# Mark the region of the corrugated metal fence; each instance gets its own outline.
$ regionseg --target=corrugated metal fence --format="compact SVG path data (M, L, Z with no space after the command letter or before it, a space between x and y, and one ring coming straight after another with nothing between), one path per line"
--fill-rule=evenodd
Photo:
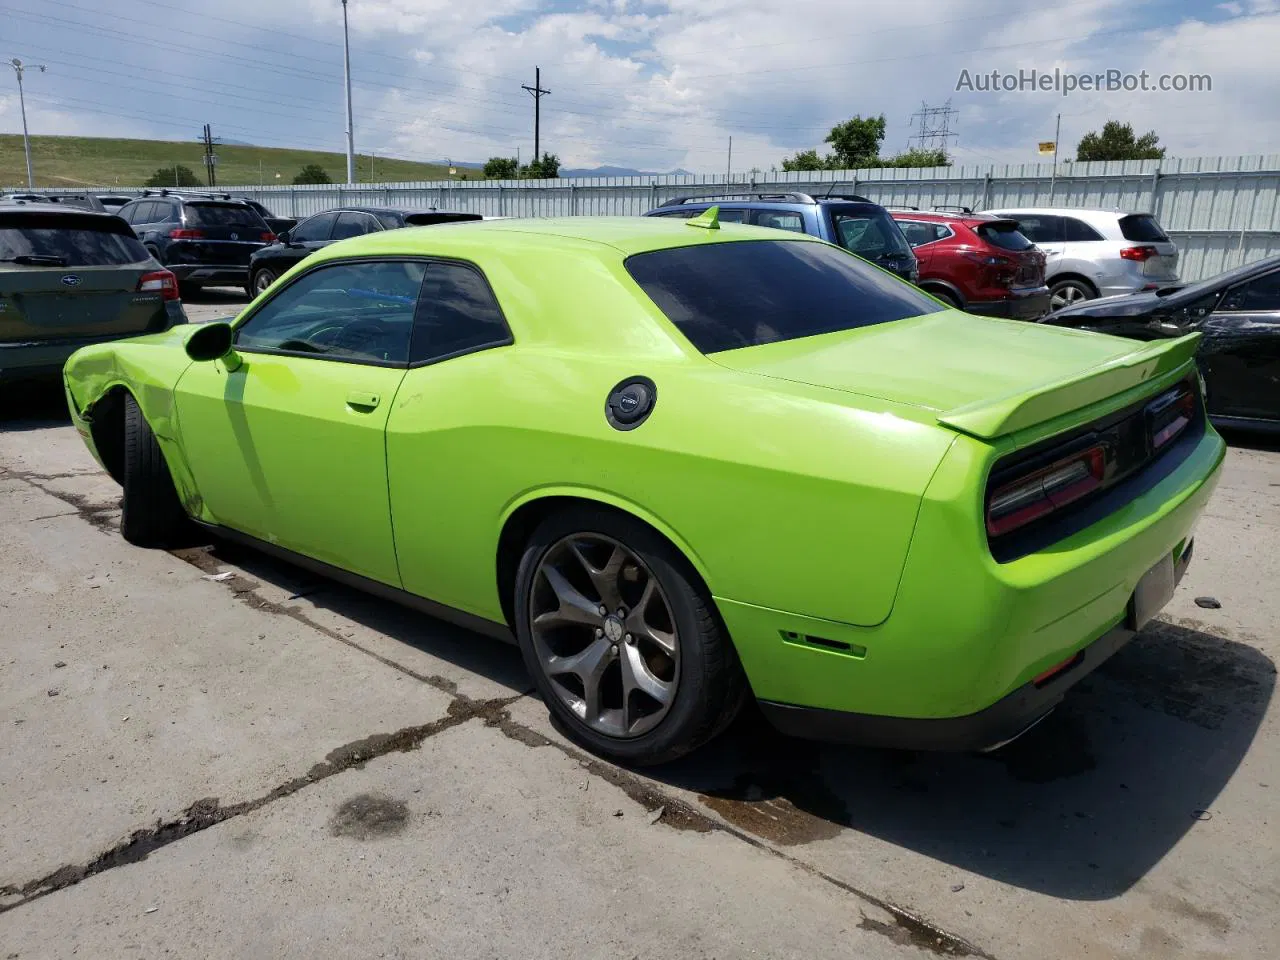
M859 194L886 205L915 206L924 209L945 204L968 206L976 210L1037 206L1099 208L1154 213L1181 249L1180 274L1191 281L1280 251L1280 154L1253 156L1084 163L1005 165L789 173L767 172L726 176L691 175L536 181L461 181L340 185L234 187L227 190L259 200L279 215L303 217L342 204L427 206L505 216L638 215L675 196L717 190L790 190L820 195L835 187L835 192Z

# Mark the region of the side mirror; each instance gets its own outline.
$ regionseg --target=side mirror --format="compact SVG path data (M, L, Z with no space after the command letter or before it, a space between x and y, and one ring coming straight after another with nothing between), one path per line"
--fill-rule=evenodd
M211 322L202 326L187 339L186 346L187 355L194 361L211 361L224 358L233 353L233 332L231 326L224 322Z
M277 241L286 246L291 244L290 235L290 229L281 230L277 235Z

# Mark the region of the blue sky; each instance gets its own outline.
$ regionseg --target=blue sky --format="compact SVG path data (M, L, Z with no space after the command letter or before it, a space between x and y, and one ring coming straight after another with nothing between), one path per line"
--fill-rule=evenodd
M856 113L887 117L886 154L906 148L915 109L952 100L953 155L958 163L1035 161L1036 142L1052 138L1056 113L1061 112L1064 155L1085 132L1111 117L1156 130L1175 156L1260 153L1280 151L1280 69L1280 0L1052 0L635 0L350 0L357 150L407 158L481 161L490 156L532 153L532 101L519 85L532 82L535 63L543 70L543 145L570 166L619 165L650 169L724 170L731 136L735 171L767 170L797 150L818 147L831 125ZM340 0L219 0L115 0L109 11L93 0L44 0L38 5L0 0L0 56L49 65L47 74L27 73L28 112L32 133L194 139L205 121L227 140L338 150L344 149ZM1055 69L1077 72L1208 73L1214 79L1211 93L979 93L954 90L959 73ZM12 75L0 79L0 132L20 131L16 87Z

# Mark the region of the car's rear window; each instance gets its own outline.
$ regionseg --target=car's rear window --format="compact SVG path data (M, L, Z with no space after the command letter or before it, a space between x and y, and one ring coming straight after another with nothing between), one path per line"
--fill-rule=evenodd
M1119 224L1123 237L1127 240L1139 242L1168 242L1168 237L1153 216L1145 214L1136 214L1120 218Z
M666 249L633 255L625 263L630 275L696 348L708 353L816 335L877 324L938 311L944 308L914 287L837 248L816 242L765 240L715 243Z
M985 241L999 248L1014 251L1022 251L1030 249L1035 245L1018 228L1017 222L1012 221L982 224L975 228L975 232Z
M186 208L186 219L189 224L208 227L217 226L244 226L256 228L265 228L265 223L257 211L247 205L235 204L200 203L187 203Z
M15 258L29 256L58 257L64 260L61 266L99 266L132 264L149 260L149 254L133 234L123 235L99 218L54 215L44 217L0 218L0 261L11 261ZM121 223L119 229L129 229Z

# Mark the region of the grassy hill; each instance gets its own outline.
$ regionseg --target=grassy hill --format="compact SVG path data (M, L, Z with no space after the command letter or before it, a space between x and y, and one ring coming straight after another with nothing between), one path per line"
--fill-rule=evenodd
M32 157L37 186L58 187L95 186L141 186L160 167L172 167L175 163L188 166L204 181L203 148L200 143L98 138L33 136ZM335 183L346 181L345 155L340 153L247 146L222 145L216 149L218 186L253 185L264 183L290 184L295 174L306 164L317 163L327 171ZM375 157L371 176L369 155L357 155L357 181L405 181L449 179L447 166ZM0 188L26 187L26 173L21 135L0 134ZM480 172L459 167L459 172L476 178Z

